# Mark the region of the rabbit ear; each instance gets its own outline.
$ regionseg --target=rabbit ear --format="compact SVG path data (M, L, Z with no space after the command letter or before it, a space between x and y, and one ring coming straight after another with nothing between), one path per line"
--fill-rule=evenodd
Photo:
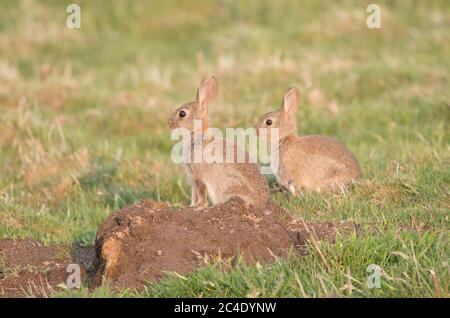
M287 92L284 94L283 103L281 106L281 110L286 114L288 118L290 118L294 115L300 101L300 94L297 88L293 87L290 87Z
M197 94L197 98L198 106L202 111L206 111L208 108L211 102L215 99L218 94L219 87L218 80L213 76L209 76L202 80L202 81L198 90Z

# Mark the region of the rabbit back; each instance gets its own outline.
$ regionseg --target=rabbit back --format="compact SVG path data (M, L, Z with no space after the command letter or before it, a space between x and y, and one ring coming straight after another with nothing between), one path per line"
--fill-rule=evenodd
M235 196L241 197L247 203L257 208L264 208L269 198L269 188L266 179L260 172L258 166L254 163L250 162L250 157L247 152L233 142L225 138L216 137L211 140L204 140L202 144L203 151L217 151L217 149L222 149L222 153L215 158L221 158L221 161L212 163L204 162L187 164L190 171L191 178L205 185L208 193L213 204L223 203ZM227 162L227 151L233 150L232 162ZM244 162L237 162L238 154L241 154L245 160ZM192 149L196 149L195 145Z
M319 191L332 189L336 187L345 186L360 179L361 175L361 171L358 162L350 151L337 139L325 136L315 135L301 137L291 136L281 140L279 149L280 165L277 176L281 184L286 187L290 187L295 186L296 190L307 189Z

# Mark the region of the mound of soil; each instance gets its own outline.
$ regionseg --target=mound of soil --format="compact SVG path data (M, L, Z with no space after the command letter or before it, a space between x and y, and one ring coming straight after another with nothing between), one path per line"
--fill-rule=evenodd
M189 208L178 209L172 208L166 203L145 200L139 203L128 207L109 216L98 230L95 246L98 273L103 275L115 286L140 286L149 281L156 281L165 276L167 271L185 274L205 264L205 259L218 257L228 259L240 254L246 263L251 264L257 262L263 264L286 255L289 249L294 248L294 250L312 240L334 240L338 226L332 223L315 224L297 220L279 221L286 218L281 209L274 204L270 204L263 210L256 210L246 205L244 201L236 197L223 204L200 210ZM344 231L355 227L344 225Z
M204 266L211 258L231 259L230 265L234 265L237 255L241 255L245 263L252 264L256 262L263 264L286 255L290 249L301 254L307 251L304 247L310 245L317 249L323 262L327 265L326 256L322 254L317 242L323 240L333 242L337 235L355 231L354 223L347 222L323 222L319 223L290 218L288 213L271 202L262 212L247 206L240 198L234 198L227 202L207 209L197 210L188 207L179 209L170 207L168 203L145 200L113 213L103 222L98 231L94 247L45 246L34 240L0 240L0 297L18 297L30 295L46 297L63 288L70 273L66 272L68 264L79 264L82 271L82 279L92 287L99 285L104 276L113 288L130 287L140 287L150 281L157 281L166 276L167 272L188 273L199 267Z

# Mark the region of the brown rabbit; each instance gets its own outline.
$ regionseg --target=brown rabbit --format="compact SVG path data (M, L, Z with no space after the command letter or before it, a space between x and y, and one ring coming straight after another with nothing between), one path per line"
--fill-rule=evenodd
M209 120L209 106L218 94L218 80L213 76L209 76L202 81L198 90L196 101L187 103L178 108L171 116L168 123L171 129L184 128L189 136L192 162L185 163L186 171L192 186L191 206L198 208L204 208L208 206L207 197L207 192L213 204L224 203L232 197L237 196L256 208L264 208L269 198L269 188L265 177L261 174L257 165L250 162L248 153L236 145L233 141L208 134ZM199 151L203 153L203 158L207 155L214 155L218 148L224 150L220 156L223 161L219 163L205 160L197 161L193 159ZM226 161L228 149L235 151L230 155L232 159L230 163ZM238 155L243 155L245 159L244 164L237 160ZM200 122L200 126L195 124Z
M359 179L361 175L359 164L350 151L339 141L331 137L316 135L297 137L297 128L295 114L300 98L300 94L296 88L290 88L285 94L281 107L278 111L274 111L261 116L256 126L257 132L261 128L278 128L279 142L279 166L278 171L274 172L281 186L285 188L293 195L302 194L302 189L320 191L341 189ZM271 136L268 133L268 138L272 143Z

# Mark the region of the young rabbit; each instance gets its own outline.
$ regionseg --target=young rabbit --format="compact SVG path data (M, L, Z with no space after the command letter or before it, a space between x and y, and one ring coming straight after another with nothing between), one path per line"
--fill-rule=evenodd
M260 128L279 128L279 146L278 150L279 160L278 171L274 172L281 186L285 188L293 195L301 194L303 189L319 191L341 189L359 179L361 175L359 164L353 155L342 143L335 139L327 136L314 135L298 137L295 114L300 98L300 94L296 88L290 88L285 94L280 109L261 116L256 126L259 136L261 137ZM269 142L277 142L272 139L268 133Z
M190 137L191 163L185 163L185 169L192 186L191 206L198 208L206 208L208 204L207 199L207 192L213 204L223 203L235 196L242 198L245 202L257 208L264 208L269 198L269 188L266 180L255 163L250 163L248 153L239 147L231 140L214 136L208 133L209 121L209 106L218 94L218 81L213 75L202 80L198 90L196 101L187 103L178 108L171 116L168 123L171 129L182 128L189 132ZM224 160L219 163L205 160L208 154L217 157L215 152L220 149L224 151L218 156ZM203 160L197 161L193 160L199 151L203 153ZM243 155L245 159L244 164L237 160L238 155ZM226 162L228 150L231 163ZM195 124L200 122L200 126ZM230 149L235 152L230 153Z

